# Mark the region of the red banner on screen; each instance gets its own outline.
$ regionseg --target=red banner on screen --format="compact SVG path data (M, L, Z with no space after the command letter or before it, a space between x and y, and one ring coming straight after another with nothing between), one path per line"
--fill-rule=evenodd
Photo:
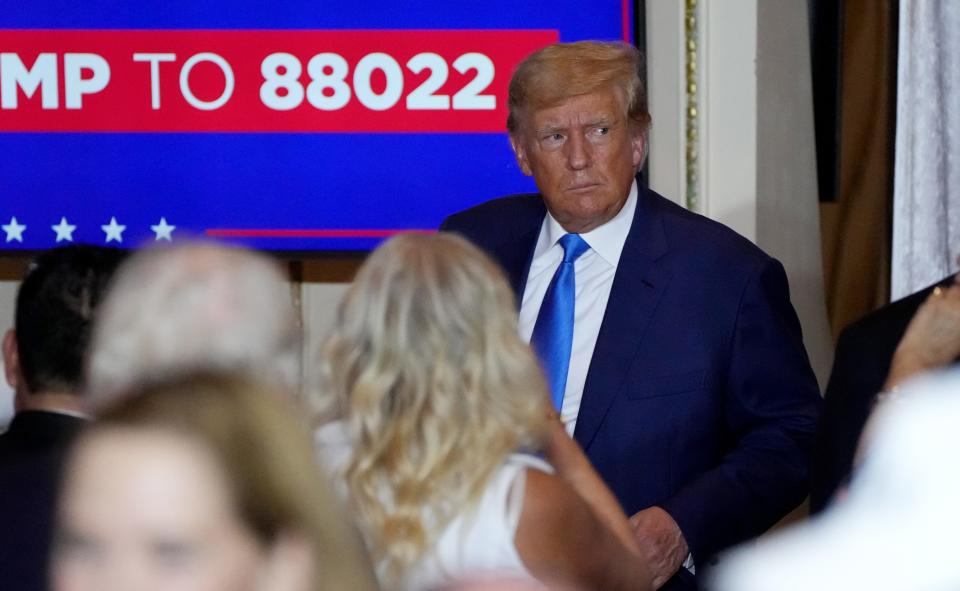
M556 31L480 30L300 31L0 30L0 131L187 132L497 132L505 130L507 84L516 64L531 52L559 39Z

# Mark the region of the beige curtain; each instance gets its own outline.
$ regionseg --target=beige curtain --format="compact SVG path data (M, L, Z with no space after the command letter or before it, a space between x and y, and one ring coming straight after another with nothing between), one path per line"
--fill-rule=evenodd
M838 194L835 201L820 204L827 309L834 338L846 325L888 301L889 272L890 206L892 191L892 164L896 20L897 1L893 0L845 0L842 52L840 169Z

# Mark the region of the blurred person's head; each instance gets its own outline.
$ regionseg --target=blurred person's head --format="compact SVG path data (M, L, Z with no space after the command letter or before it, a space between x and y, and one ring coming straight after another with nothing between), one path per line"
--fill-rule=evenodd
M960 471L955 466L960 447L960 370L955 369L905 382L892 399L877 407L869 440L864 443L862 462L855 471L847 493L816 517L741 548L722 560L710 588L719 591L787 591L869 589L873 591L951 591L960 588L960 561L956 561L955 538L960 525Z
M507 456L525 446L538 447L548 422L545 381L529 348L517 337L515 300L505 278L488 257L461 238L451 235L407 235L395 237L373 252L360 271L341 304L336 324L324 347L321 365L322 393L335 397L354 448L345 472L347 484L375 558L389 580L398 577L424 554L453 516L477 500L493 473Z
M318 469L304 422L271 389L233 378L200 375L152 385L122 397L83 432L71 452L60 501L58 531L51 568L54 591L100 591L104 590L279 591L331 589L372 589L373 576L358 538Z
M569 232L585 233L607 222L617 214L627 200L635 175L645 159L650 122L645 89L640 77L641 59L637 48L622 42L581 41L574 43L556 43L533 53L518 65L509 85L509 115L507 125L518 163L524 174L533 176L550 213Z
M71 245L45 251L32 262L21 284L17 295L14 327L5 334L2 347L6 379L15 392L15 407L17 411L30 410L79 410L83 407L80 398L83 364L92 329L94 315L104 297L108 283L126 253L118 249L85 245Z
M288 282L276 263L268 258L248 250L207 243L196 243L145 250L136 254L121 267L96 323L88 362L86 388L95 408L139 384L195 371L244 372L260 380L297 391L300 379L300 335Z

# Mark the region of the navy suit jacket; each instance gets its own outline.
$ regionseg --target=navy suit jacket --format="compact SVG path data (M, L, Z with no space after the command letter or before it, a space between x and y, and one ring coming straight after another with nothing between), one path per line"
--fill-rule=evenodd
M62 466L70 444L85 422L83 419L59 413L36 411L17 412L7 432L0 436L0 589L7 591L39 591L47 589L47 562L54 528L56 503Z
M789 299L787 280L782 265L725 226L690 212L641 185L635 217L621 257L589 369L574 436L629 515L656 504L666 510L680 526L698 565L705 565L719 550L763 532L801 502L807 494L810 451L822 400L803 345L799 322ZM524 290L527 273L546 210L541 196L532 194L499 198L448 217L441 229L461 233L500 262L520 299Z

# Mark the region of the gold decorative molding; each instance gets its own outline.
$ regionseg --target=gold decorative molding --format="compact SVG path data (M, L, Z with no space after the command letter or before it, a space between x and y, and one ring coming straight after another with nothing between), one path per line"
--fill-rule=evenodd
M698 24L699 0L685 0L684 27L685 85L685 144L684 148L685 160L686 207L693 211L699 211L700 206L699 183L699 106L698 63L699 45Z

